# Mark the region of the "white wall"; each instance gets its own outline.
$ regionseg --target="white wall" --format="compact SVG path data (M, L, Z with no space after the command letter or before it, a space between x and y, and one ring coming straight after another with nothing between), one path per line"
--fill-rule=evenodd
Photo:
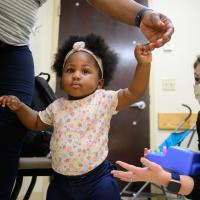
M33 55L35 67L35 73L36 75L40 73L41 72L47 72L52 73L51 69L50 69L53 62L55 53L57 52L59 24L60 6L60 0L48 0L39 10L37 22L36 23L32 35L31 33L30 45ZM55 86L55 77L54 75L52 77L51 84L54 88Z
M175 27L175 31L170 42L172 49L171 51L165 51L163 47L153 52L153 61L151 74L150 93L151 103L150 107L151 113L150 112L151 124L151 146L154 148L163 141L170 131L162 131L158 130L157 116L159 112L175 113L188 112L181 104L186 104L190 106L193 112L197 112L199 110L199 106L194 97L193 90L194 79L193 78L193 64L196 58L196 55L200 54L200 29L199 25L200 14L199 10L200 6L200 0L149 0L149 6L155 10L163 13L170 17ZM175 91L162 91L162 79L175 79ZM194 146L198 146L195 143Z

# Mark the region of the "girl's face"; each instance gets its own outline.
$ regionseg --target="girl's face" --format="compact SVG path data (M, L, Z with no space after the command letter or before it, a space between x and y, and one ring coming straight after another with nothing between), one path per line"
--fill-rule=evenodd
M61 80L61 86L64 91L71 97L80 98L87 96L91 94L97 89L99 89L103 87L103 79L100 78L100 70L94 58L88 53L83 51L79 51L72 54L67 60L63 69Z
M194 70L194 74L195 82L196 86L198 84L200 84L200 64L198 64Z

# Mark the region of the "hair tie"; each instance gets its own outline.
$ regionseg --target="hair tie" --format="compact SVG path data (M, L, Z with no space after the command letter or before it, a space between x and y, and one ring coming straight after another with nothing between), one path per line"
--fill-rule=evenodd
M73 49L76 51L80 51L80 50L85 48L85 42L81 41L79 42L75 42L73 45Z
M69 51L65 57L63 65L63 69L64 67L66 62L70 55L71 55L76 52L81 51L87 52L88 53L95 59L98 64L99 68L101 72L102 77L103 79L103 71L102 60L91 51L85 48L85 42L83 41L78 41L80 42L75 42L73 45L73 49Z

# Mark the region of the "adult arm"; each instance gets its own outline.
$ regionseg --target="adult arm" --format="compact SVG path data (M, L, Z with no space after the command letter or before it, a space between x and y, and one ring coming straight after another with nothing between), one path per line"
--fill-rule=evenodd
M148 39L149 43L148 47L151 49L160 47L170 40L172 35L174 31L174 27L170 19L166 16L161 13L156 12L152 10L148 10L150 11L145 12L143 17L141 21L140 28L142 32L146 37ZM106 15L110 16L116 20L120 21L127 24L135 26L135 19L137 14L144 6L132 0L88 0L89 3Z
M143 6L140 4L132 0L88 0L88 2L94 6L98 10L106 15L110 16L116 20L117 20L130 25L135 25L134 20L136 16L136 14L140 11Z
M121 161L117 161L117 164L121 166L123 168L127 170L128 171L114 170L111 172L114 176L124 181L131 182L150 182L156 184L161 185L166 187L170 181L171 179L171 173L166 171L159 165L155 163L150 161L147 159L143 157L142 159L141 157L141 163L147 167L137 167ZM185 195L190 195L194 188L194 180L192 177L188 176L181 175L180 178L181 186L179 191L178 194Z

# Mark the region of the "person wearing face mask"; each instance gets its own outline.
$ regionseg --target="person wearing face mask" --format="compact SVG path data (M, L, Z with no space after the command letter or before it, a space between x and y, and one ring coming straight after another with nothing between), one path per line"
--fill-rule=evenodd
M145 158L145 154L140 160L142 164L147 167L139 167L120 161L115 162L127 171L115 170L110 171L113 175L113 176L127 182L148 182L156 184L161 185L167 188L169 192L180 195L184 195L186 198L194 200L200 200L200 172L193 176L180 175L176 173L172 173L165 170L159 165ZM198 57L194 63L194 77L195 81L194 90L195 97L200 105L200 56L196 56ZM198 136L198 147L200 151L200 111L199 111L196 123L197 130ZM146 152L148 152L146 148Z
M195 81L194 90L195 97L199 103L200 105L200 55L198 56L197 57L197 58L194 64L194 77ZM200 151L200 110L198 113L196 124L198 136L198 148Z

